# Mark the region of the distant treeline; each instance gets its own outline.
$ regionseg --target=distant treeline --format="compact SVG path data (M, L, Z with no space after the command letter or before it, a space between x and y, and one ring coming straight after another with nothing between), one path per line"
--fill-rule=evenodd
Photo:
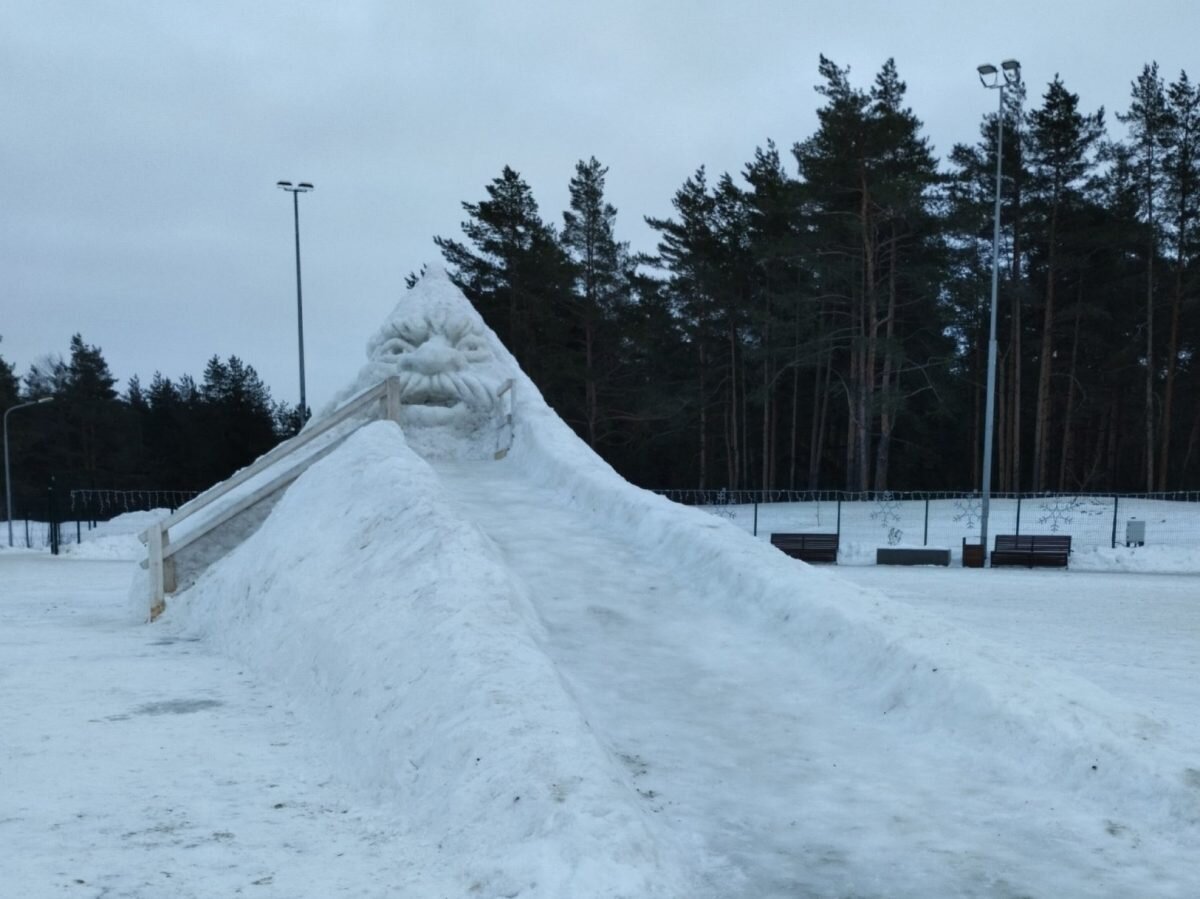
M507 165L478 202L465 202L462 238L435 237L454 277L551 403L582 437L633 482L658 488L967 489L981 485L997 114L983 115L977 142L955 145L944 161L935 158L894 64L888 60L867 88L853 84L847 69L821 58L817 131L782 154L773 142L757 148L738 176L696 170L675 192L671 217L646 220L659 236L655 255L634 255L616 233L616 210L604 197L607 169L594 158L578 162L561 224L543 221L529 186ZM1151 63L1134 79L1120 137L1108 133L1103 109L1087 112L1058 76L1029 104L1023 88L1008 91L1004 117L994 489L1005 491L1158 491L1200 488L1200 308L1200 92L1183 72L1168 85ZM118 396L99 351L75 336L70 359L25 375L20 397L56 396L16 437L21 484L39 488L52 473L76 486L204 488L295 430L296 410L274 403L250 365L213 356L201 383L160 377ZM18 395L16 375L0 364L0 405Z
M22 410L9 417L9 437L15 516L44 517L46 489L52 476L61 493L78 488L129 490L197 490L221 480L297 430L297 409L274 400L252 366L231 355L225 362L215 355L209 360L200 384L187 374L175 382L156 372L148 388L135 376L121 395L100 348L86 343L78 333L71 339L68 359L52 355L33 365L23 379L0 357L0 410L31 399L54 397L51 403Z
M935 158L891 60L865 89L850 82L849 71L822 57L818 130L782 155L773 142L759 148L737 177L698 170L674 193L672 217L646 220L659 235L656 255L636 257L616 235L616 211L604 198L606 169L594 159L578 164L561 226L545 222L519 173L506 166L478 203L464 203L463 239L435 238L458 282L553 404L579 434L635 483L658 487L925 489L979 487L982 456L995 179L996 113L983 116L977 143L956 145L942 162ZM1197 390L1200 94L1184 73L1167 85L1153 64L1135 79L1120 139L1107 134L1103 110L1087 112L1057 76L1031 106L1022 87L1008 92L1004 123L995 490L1150 491L1200 487L1200 394Z

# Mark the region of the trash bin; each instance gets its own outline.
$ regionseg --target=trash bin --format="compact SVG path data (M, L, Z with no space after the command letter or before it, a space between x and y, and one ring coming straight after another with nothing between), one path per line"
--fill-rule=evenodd
M1143 546L1145 543L1145 521L1134 519L1128 519L1126 527L1126 537L1125 542L1127 547L1132 546Z

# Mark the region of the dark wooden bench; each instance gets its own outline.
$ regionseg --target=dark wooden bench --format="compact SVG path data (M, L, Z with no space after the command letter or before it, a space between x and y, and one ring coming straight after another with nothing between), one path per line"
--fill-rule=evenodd
M770 537L771 544L792 557L811 563L831 563L836 564L840 537L835 533L772 533Z
M1030 567L1068 567L1068 559L1071 548L1071 535L996 535L995 546L991 556L992 566L1011 565Z

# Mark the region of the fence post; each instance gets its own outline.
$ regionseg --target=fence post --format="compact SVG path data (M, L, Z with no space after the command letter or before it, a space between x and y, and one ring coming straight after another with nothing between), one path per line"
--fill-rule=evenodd
M1114 506L1112 530L1112 539L1111 548L1115 549L1117 540L1118 514L1119 496L1113 496Z
M77 545L81 543L81 523L78 517L76 521L77 537ZM89 530L92 528L89 522Z
M1020 496L1018 496L1017 501L1016 517L1015 534L1019 536L1020 532L1021 504L1022 500Z
M48 536L52 555L59 555L59 550L58 537L59 539L56 514L54 490L54 478L52 475L47 491L47 502Z
M754 501L754 507L753 514L754 512L753 523L753 536L757 536L758 516L758 501L756 498Z
M929 505L930 501L926 497L925 504L924 533L923 538L923 546L928 546L928 534L929 512Z
M841 513L842 500L840 494L837 501L837 520L836 531L840 544L840 535Z

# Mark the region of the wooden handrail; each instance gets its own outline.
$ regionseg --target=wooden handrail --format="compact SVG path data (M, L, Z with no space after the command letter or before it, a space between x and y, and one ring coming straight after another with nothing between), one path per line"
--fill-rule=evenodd
M311 428L280 444L248 466L181 507L160 524L163 531L168 531L269 467L280 459L298 450L363 409L371 403L382 398L395 389L395 378L388 378L358 395L335 413ZM144 532L139 536L144 544L148 541L148 532Z
M175 542L165 544L162 551L162 558L167 561L178 552L227 522L298 478L313 464L331 453L343 442L343 438L335 440L250 493Z

